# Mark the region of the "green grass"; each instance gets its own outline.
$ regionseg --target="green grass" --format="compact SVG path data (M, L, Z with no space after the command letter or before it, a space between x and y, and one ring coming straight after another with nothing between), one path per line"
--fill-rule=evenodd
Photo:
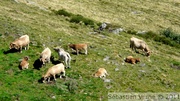
M44 4L42 0L37 1L39 6L56 10L63 9L68 12L75 15L80 15L84 18L91 19L95 22L102 22L104 21L111 22L112 26L122 26L127 30L131 31L133 34L123 32L117 35L105 31L101 33L93 34L88 33L93 31L91 26L87 26L82 24L72 23L69 18L61 16L57 16L54 12L41 10L37 5L23 4L24 0L17 0L21 3L16 3L12 0L3 0L0 5L0 75L0 100L7 101L11 100L34 101L42 100L43 101L51 100L60 101L96 101L101 98L106 101L108 92L179 92L180 88L179 69L175 68L171 68L171 66L179 66L180 56L180 51L178 47L174 47L156 41L148 36L144 37L134 34L139 30L147 30L148 32L157 33L162 29L167 28L167 24L179 33L177 16L179 13L172 14L178 9L179 0L172 4L171 0L159 2L159 1L150 2L146 0L142 2L142 0L136 1L131 0L118 2L118 0L113 0L113 2L100 0L95 0L94 2L84 1L86 0L67 2L68 1L59 0L52 2L48 1ZM52 49L57 46L62 46L66 51L70 52L72 51L66 47L70 43L84 43L84 42L89 44L88 51L88 55L79 54L78 56L71 53L72 60L71 65L72 69L66 69L66 79L57 79L57 81L50 84L46 84L38 82L49 67L53 66L52 62L48 64L39 70L33 69L33 62L38 59L40 54L44 48L44 46L50 48L55 59L58 59L58 54ZM29 34L31 42L29 50L25 50L21 53L14 53L4 54L9 48L9 43L23 34ZM129 39L133 36L145 40L149 46L153 53L150 57L146 57L141 54L138 54L132 51L129 47ZM92 75L99 67L104 67L110 75L106 77L113 82L107 83L100 79L92 77ZM29 64L30 63L29 69L21 71L18 67L19 61L24 56L30 56ZM134 65L123 62L124 58L129 55L140 58L141 62ZM143 15L130 16L131 11L140 11L142 9ZM149 9L157 5L159 12L156 12L155 9ZM163 4L167 5L168 4L170 8L166 12L166 8ZM54 4L62 4L59 8ZM168 19L168 23L163 22L164 19ZM109 57L109 58L106 62L102 59ZM90 10L97 11L94 15ZM144 21L140 20L142 18L149 19ZM115 21L116 17L121 20ZM140 6L134 6L139 4L143 4ZM117 13L118 9L120 13ZM102 15L106 15L103 18ZM113 14L115 18L112 17ZM116 71L115 69L120 69Z

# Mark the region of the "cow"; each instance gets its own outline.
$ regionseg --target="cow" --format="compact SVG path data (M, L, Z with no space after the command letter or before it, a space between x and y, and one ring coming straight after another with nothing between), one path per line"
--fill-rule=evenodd
M26 51L26 48L29 49L29 46L30 40L28 35L22 35L21 37L10 43L10 47L8 48L13 49L19 50L20 53L22 53L22 48L25 48Z
M97 72L94 74L92 75L95 77L105 78L107 74L108 75L109 75L106 70L105 68L99 68Z
M41 61L44 66L45 64L50 62L51 52L51 51L48 47L44 49L40 55L40 59L39 57L40 63Z
M135 63L140 62L140 59L139 58L135 58L132 56L127 56L125 60L125 62L133 64L137 64Z
M145 41L139 39L134 37L131 37L130 40L130 49L131 47L133 51L134 49L137 53L137 50L135 49L140 49L147 54L146 55L146 56L150 56L151 51L150 50L148 46Z
M61 60L65 63L66 68L70 68L71 57L69 53L67 52L62 48L57 48L57 47L53 49L57 52L58 52L59 58Z
M53 77L56 82L56 75L58 75L59 74L61 79L62 76L65 76L65 66L61 63L56 65L55 65L51 67L47 70L46 74L42 76L43 82L44 84L46 80L47 82L47 79L49 83L50 81L50 79L53 75Z
M85 51L85 55L87 55L88 50L87 52L88 45L84 43L80 43L82 44L71 44L67 45L70 46L68 47L76 51L76 54L79 55L79 51L85 50L83 51Z
M21 70L28 69L29 63L28 62L29 58L30 57L26 56L24 57L23 58L21 62L20 61L19 67Z

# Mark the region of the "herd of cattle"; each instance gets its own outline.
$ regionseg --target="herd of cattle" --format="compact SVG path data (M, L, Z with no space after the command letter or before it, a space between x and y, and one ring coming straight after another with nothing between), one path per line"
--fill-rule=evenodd
M56 75L60 74L60 79L61 77L61 76L65 76L65 68L70 68L71 57L69 53L64 50L63 48L57 47L53 49L58 53L59 57L59 59L63 61L64 63L65 64L61 63L57 64L51 67L47 70L46 74L42 76L43 82L50 82L50 79L53 75L54 80L56 80ZM15 49L22 53L22 49L24 48L25 50L28 49L29 49L30 40L28 35L22 35L21 37L10 43L10 49ZM151 51L150 50L148 46L144 41L134 37L133 36L130 40L130 47L133 50L138 51L135 49L140 49L144 52L146 56L150 56ZM47 47L41 52L39 60L42 64L43 65L50 62L51 54L51 50ZM84 43L80 44L71 44L67 45L70 46L68 47L76 51L76 52L78 56L79 52L83 50L85 53L86 56L87 54L88 45ZM93 76L102 78L106 77L107 74L108 76L107 70L106 72L105 68L99 68L97 72L95 72ZM28 69L29 63L28 64L29 57L25 56L22 60L19 65L20 69L25 70L23 69ZM140 60L139 58L135 58L131 56L128 56L124 61L133 64L137 64L135 63L140 62Z

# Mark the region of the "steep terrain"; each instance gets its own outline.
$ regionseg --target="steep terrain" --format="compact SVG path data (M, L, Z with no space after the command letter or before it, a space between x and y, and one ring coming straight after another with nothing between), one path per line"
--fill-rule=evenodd
M140 0L136 1L132 0L126 0L122 1L114 0L67 0L47 0L45 3L44 0L3 0L0 4L0 75L0 100L20 100L24 101L45 100L70 101L74 100L76 101L85 100L90 101L103 100L107 100L107 96L108 92L179 92L180 90L179 68L180 64L180 50L179 48L166 45L160 42L157 42L149 38L144 38L132 33L128 33L129 30L144 31L152 31L158 35L160 31L169 27L173 29L175 32L180 33L179 25L180 23L179 19L180 11L179 5L180 3L178 0L157 0L153 1L147 0ZM48 68L54 65L53 61L40 69L41 70L34 69L33 63L39 58L40 54L45 47L50 47L52 54L58 61L58 54L52 49L57 46L61 46L72 55L71 69L66 69L66 78L57 80L47 84L41 83L40 80L42 76L46 72ZM146 41L153 53L149 58L141 54L136 53L129 48L129 39L133 36L142 39ZM16 52L12 53L8 51L10 42L11 42L23 34L29 34L31 42L29 50L25 50L21 53ZM61 10L62 9L75 15L78 14L95 22L94 26L87 25L82 22L78 23L74 23L70 21L70 17L57 15L53 11ZM89 43L88 55L81 54L77 56L66 46L70 43ZM93 29L98 29L99 23L108 22L114 28L118 28L120 27L128 31L123 32L116 34L110 32L106 29L100 33L93 33ZM105 81L91 76L99 67L105 67L109 74L110 74ZM28 70L21 71L18 67L19 61L24 56L30 56L30 65ZM141 62L135 65L129 64L124 62L124 58L129 55L140 58Z

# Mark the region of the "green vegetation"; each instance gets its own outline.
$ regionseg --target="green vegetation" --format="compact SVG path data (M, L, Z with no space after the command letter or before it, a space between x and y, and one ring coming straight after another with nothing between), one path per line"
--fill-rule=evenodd
M110 1L96 0L92 2L85 0L78 0L70 2L66 0L49 0L45 2L41 0L29 0L33 2L27 2L24 0L18 0L19 4L13 0L2 0L0 4L0 53L0 100L3 101L40 101L99 101L97 100L107 101L107 97L108 92L180 92L179 64L180 58L180 51L178 41L180 31L179 26L179 1L175 0L157 1L149 2L149 0L126 0L122 1L116 0ZM45 74L48 68L54 65L52 62L43 67L38 70L34 68L33 64L38 59L40 54L45 47L49 47L51 50L55 60L58 60L58 54L52 49L57 46L60 46L70 53L72 60L70 69L66 69L66 78L58 79L47 84L39 82L43 74ZM129 48L129 39L133 36L142 39L147 43L152 51L152 55L149 57L144 56L140 50L140 54L136 53ZM29 34L31 42L29 50L23 50L22 53L14 52L9 52L9 43L24 34ZM92 27L96 28L101 22L109 22L112 26L117 28L122 27L128 31L126 32L122 32L118 34L109 33L106 29L100 33L90 34L93 32ZM89 43L88 55L81 54L77 56L66 46L70 43ZM110 75L106 77L111 82L105 82L101 79L92 77L92 75L99 67L104 67ZM23 71L18 69L19 60L25 56L30 56L29 64L30 62L29 69ZM124 63L124 58L130 55L141 58L141 62L135 65ZM136 34L136 32L146 30L147 34ZM73 23L70 20L75 17L77 22ZM171 33L171 35L167 36L162 33L167 33ZM57 10L59 16L53 12ZM171 25L172 30L167 29ZM46 8L54 9L54 11L47 9ZM174 38L177 34L178 38ZM94 25L92 26L91 25L93 21ZM83 24L76 24L78 23L85 23Z
M139 36L146 39L150 39L156 41L156 42L160 42L164 44L172 46L178 48L180 48L179 41L180 41L180 37L179 34L174 34L174 32L173 32L168 28L169 29L165 29L162 33L162 34L152 32L152 31L145 32L140 34L137 33L139 32L132 30L128 30L127 33Z
M75 23L84 23L86 25L91 25L89 26L93 27L95 23L94 22L93 20L86 18L81 15L78 14L76 15L68 12L63 9L62 10L58 10L58 11L53 10L51 11L55 12L56 15L61 15L69 17L71 19L68 21Z
M176 34L171 28L168 28L164 30L164 32L163 30L161 34L170 39L179 44L180 44L180 34Z

